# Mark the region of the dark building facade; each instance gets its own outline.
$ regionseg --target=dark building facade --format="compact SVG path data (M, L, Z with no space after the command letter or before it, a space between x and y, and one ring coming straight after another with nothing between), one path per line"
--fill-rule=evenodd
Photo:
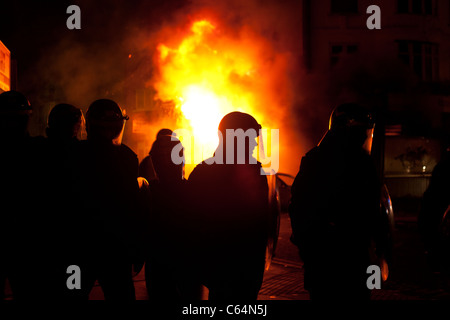
M304 0L302 8L303 30L303 62L307 77L328 83L322 93L326 98L320 100L335 103L356 100L371 107L379 115L376 152L381 173L393 197L400 201L420 198L427 187L432 170L449 144L450 120L450 2L446 0L351 0L347 1L329 0ZM369 30L365 22L373 13L367 13L367 7L377 5L380 9L381 29Z

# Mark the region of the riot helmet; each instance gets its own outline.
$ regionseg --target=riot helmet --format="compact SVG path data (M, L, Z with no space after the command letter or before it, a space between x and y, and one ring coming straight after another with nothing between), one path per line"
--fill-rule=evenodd
M176 136L176 132L175 134L171 129L166 128L162 128L164 129L159 130L157 134L156 139L159 139L160 137L167 136Z
M88 137L88 140L98 140L108 142L112 142L113 144L120 145L122 140L123 132L125 121L129 119L124 113L117 103L109 99L100 99L93 102L89 107L86 114L86 129Z
M348 144L358 147L362 147L369 155L371 152L375 122L371 113L364 107L356 103L346 103L338 106L334 109L330 117L329 124L329 132L330 132L347 140Z
M82 111L74 106L69 104L61 103L63 104L57 104L50 112L48 118L46 131L47 135L50 139L61 140L69 140L77 138L81 129L84 124L84 119Z
M330 117L329 124L329 130L338 130L342 128L359 127L364 127L368 129L373 129L375 125L372 115L366 109L360 105L355 103L346 103L338 106L334 109Z

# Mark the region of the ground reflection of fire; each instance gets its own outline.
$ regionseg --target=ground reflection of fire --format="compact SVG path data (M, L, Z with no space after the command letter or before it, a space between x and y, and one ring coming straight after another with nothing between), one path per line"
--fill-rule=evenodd
M170 46L163 43L158 44L156 61L157 73L152 80L152 84L157 93L156 98L162 101L173 101L178 112L177 127L187 129L192 132L193 144L189 143L185 144L186 154L191 155L193 159L202 160L212 155L218 143L217 130L219 122L224 115L233 111L240 111L250 113L267 129L279 129L276 115L280 109L278 95L283 93L277 90L276 79L280 74L278 70L287 68L284 59L274 58L272 54L273 50L268 50L269 44L260 36L255 35L249 29L245 29L236 37L231 36L209 21L205 20L200 20L192 23L188 34L175 45Z

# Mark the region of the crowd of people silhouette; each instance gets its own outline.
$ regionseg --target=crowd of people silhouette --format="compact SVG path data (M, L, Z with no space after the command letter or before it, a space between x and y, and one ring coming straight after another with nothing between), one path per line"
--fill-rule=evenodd
M128 117L116 102L108 99L95 100L88 108L85 117L80 108L67 104L58 104L50 112L45 137L29 137L27 126L32 108L26 97L19 92L9 91L0 95L0 130L3 138L1 164L1 233L2 259L0 265L0 301L5 299L4 287L7 279L15 300L59 299L64 300L87 300L96 280L101 287L106 300L136 300L132 274L144 267L149 300L202 300L202 286L209 288L209 299L214 301L243 300L256 300L262 284L270 226L269 190L266 176L261 175L261 164L250 157L235 159L238 153L235 148L233 163L206 160L198 164L187 180L184 174L184 163L174 163L171 156L175 147L181 147L179 157L184 158L181 142L172 130L163 128L159 131L148 155L139 163L137 155L121 141ZM380 184L369 154L374 125L371 115L357 104L347 104L336 107L331 118L329 131L318 145L302 158L300 170L292 187L292 197L289 209L292 225L292 241L298 248L305 268L305 286L312 299L337 299L341 298L370 299L370 292L366 285L367 267L383 258L386 246L386 222L380 210ZM214 158L231 156L225 130L254 130L258 133L261 126L250 114L233 112L224 116L218 127L220 142ZM67 268L74 265L82 271L81 285L75 289L67 285ZM258 142L247 135L244 141L246 154L251 155ZM87 139L78 138L85 125Z

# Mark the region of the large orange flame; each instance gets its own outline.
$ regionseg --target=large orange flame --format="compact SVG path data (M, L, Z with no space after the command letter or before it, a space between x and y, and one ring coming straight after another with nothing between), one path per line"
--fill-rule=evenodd
M166 101L174 101L181 115L178 121L178 127L191 130L193 137L193 145L183 143L186 149L186 154L194 158L196 163L212 155L218 143L217 130L221 118L228 113L234 111L250 112L265 128L274 123L257 107L271 102L275 90L268 81L276 75L265 75L264 70L267 66L264 55L266 42L262 39L256 40L250 32L240 34L238 38L227 35L209 21L201 20L193 23L188 34L179 42L178 46L172 48L162 43L158 47L158 78L153 84L157 92L157 98Z

